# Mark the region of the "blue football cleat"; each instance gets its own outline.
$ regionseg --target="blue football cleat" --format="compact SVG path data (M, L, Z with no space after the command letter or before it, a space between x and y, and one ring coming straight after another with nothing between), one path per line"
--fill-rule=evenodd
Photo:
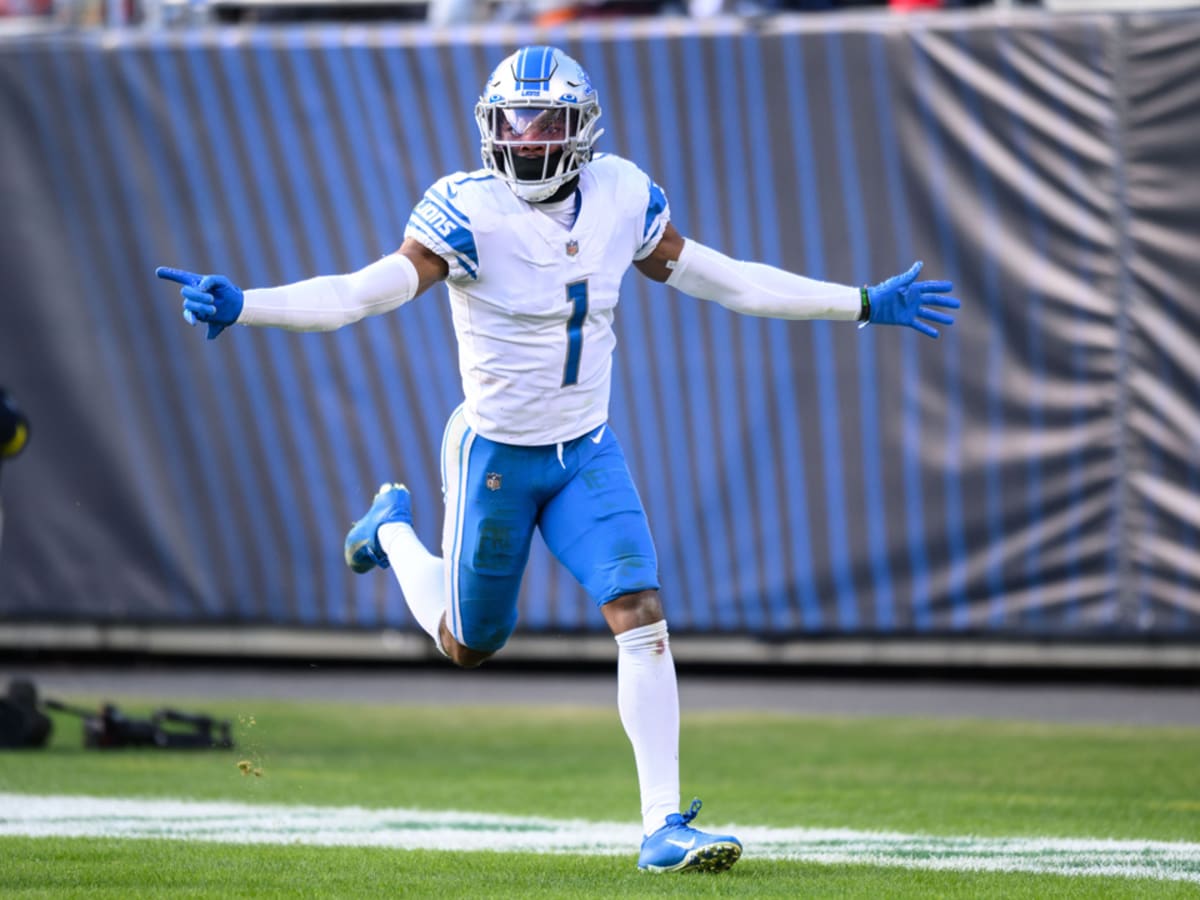
M377 533L380 526L388 522L403 522L411 524L412 520L410 491L402 484L384 483L379 489L370 508L364 517L354 523L347 534L344 547L344 557L347 565L356 573L364 573L375 567L388 568L390 564L386 555L378 541Z
M694 819L702 805L700 800L695 799L686 813L667 815L666 824L643 840L638 866L641 870L651 872L725 871L736 863L742 852L742 843L731 835L712 835L689 827L688 823Z

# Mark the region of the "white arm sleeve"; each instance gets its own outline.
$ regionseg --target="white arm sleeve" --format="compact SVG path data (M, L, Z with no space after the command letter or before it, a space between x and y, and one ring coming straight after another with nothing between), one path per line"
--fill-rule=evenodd
M862 308L860 290L855 287L813 280L764 264L738 261L692 240L686 240L677 261L667 264L673 269L666 283L694 297L714 301L736 312L757 316L786 319L827 319L853 321L859 318Z
M419 278L412 261L396 252L350 274L318 277L284 286L244 291L242 310L236 324L278 327L296 331L329 331L357 321L369 315L381 314L395 309L414 297L419 283Z

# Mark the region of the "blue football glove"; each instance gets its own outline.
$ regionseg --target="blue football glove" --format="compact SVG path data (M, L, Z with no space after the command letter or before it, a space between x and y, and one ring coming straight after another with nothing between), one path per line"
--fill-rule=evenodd
M950 281L914 281L924 264L918 260L908 271L867 289L870 305L869 322L874 323L908 326L932 338L938 338L939 332L923 320L948 326L953 324L954 318L931 307L958 309L961 301L951 296L942 296L954 288Z
M183 299L183 317L191 326L200 321L208 325L207 339L213 340L227 327L236 321L243 308L243 291L223 275L201 275L184 270L167 267L157 267L156 276L183 285L181 292Z

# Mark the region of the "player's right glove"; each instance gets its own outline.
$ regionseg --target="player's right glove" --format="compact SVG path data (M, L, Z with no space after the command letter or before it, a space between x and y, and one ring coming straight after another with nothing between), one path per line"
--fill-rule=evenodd
M168 267L157 267L156 276L183 285L181 292L183 299L183 317L192 326L198 321L208 324L207 340L215 339L226 327L235 323L243 308L243 291L225 276L213 274L204 276L184 270Z
M907 272L893 277L875 286L866 288L869 305L869 322L874 323L908 326L935 339L939 336L938 331L921 319L948 326L953 324L954 318L930 307L953 309L960 308L960 300L950 296L941 296L954 288L950 281L915 281L924 263L917 261Z

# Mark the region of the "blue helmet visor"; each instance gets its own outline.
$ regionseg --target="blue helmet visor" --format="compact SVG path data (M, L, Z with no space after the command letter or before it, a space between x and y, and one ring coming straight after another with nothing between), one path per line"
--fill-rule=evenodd
M562 108L514 107L504 107L499 111L503 114L495 119L495 139L499 141L528 143L533 142L561 142L568 138L568 121L567 110Z

